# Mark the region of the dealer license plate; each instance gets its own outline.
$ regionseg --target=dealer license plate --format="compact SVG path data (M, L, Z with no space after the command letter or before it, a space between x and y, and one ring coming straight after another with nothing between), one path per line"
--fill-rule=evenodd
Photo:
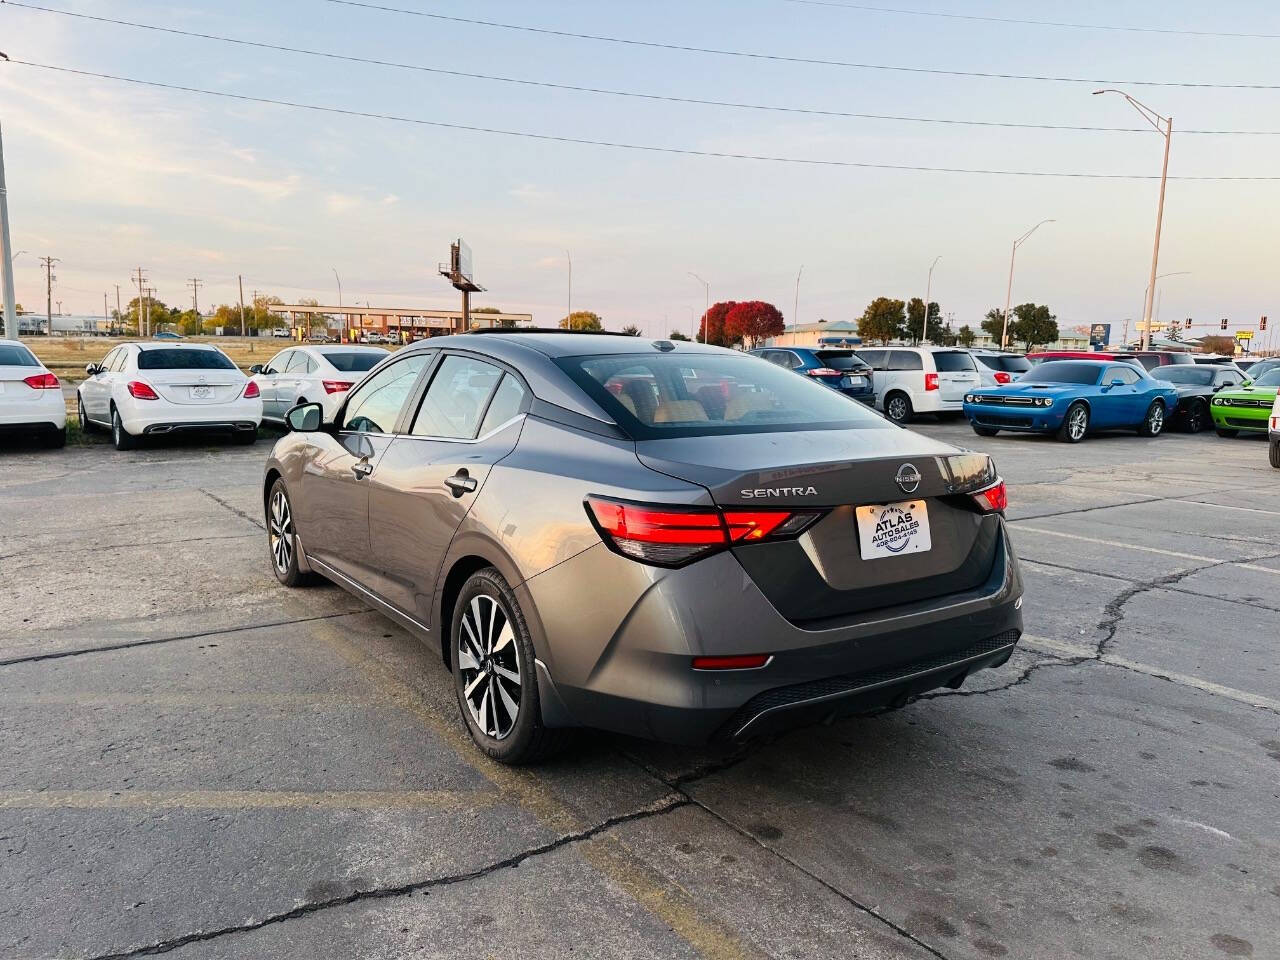
M208 400L214 398L214 391L212 386L194 386L190 388L191 390L191 400Z
M925 552L931 549L930 531L926 500L911 500L882 505L858 506L855 512L862 560L869 560Z

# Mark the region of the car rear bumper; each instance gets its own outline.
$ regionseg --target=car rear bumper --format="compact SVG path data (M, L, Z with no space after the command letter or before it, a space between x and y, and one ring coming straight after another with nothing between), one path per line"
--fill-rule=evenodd
M31 400L19 402L0 397L0 429L11 429L15 431L44 429L59 430L64 429L66 424L66 411L65 402L61 390L39 391L48 395Z
M535 614L528 618L545 672L543 700L557 708L544 718L551 725L582 725L665 741L695 744L716 740L741 740L795 726L899 704L932 688L960 685L972 672L1007 661L1022 631L1022 586L1016 560L1002 529L999 548L987 579L971 591L858 613L821 629L805 629L788 622L768 601L731 554L720 554L673 572L642 566L600 547L590 549L521 585L516 592ZM772 655L765 667L747 670L701 671L692 669L692 656L750 654ZM582 604L565 602L570 595L600 597L584 615ZM634 587L638 590L628 604L618 592Z
M153 436L177 433L197 433L242 432L256 431L259 424L253 421L226 421L174 422L151 423L141 432L147 436Z
M220 432L256 429L262 420L261 400L242 400L231 403L211 404L207 407L196 405L182 405L151 401L127 401L119 406L123 426L132 435L152 435L179 432Z

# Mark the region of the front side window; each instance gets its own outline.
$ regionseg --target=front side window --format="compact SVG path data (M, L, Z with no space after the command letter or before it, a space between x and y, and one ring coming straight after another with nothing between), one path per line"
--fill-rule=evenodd
M884 370L888 351L882 350L862 350L857 353L873 370Z
M307 355L302 351L295 351L293 354L285 371L293 374L304 374L311 371L312 363Z
M462 355L449 355L443 361L434 376L413 423L411 433L416 436L456 439L471 439L475 437L489 401L503 374L501 369L491 364Z
M263 373L268 374L277 374L285 370L294 352L288 349L276 355L264 368Z
M430 355L423 354L410 357L390 365L362 384L348 401L343 414L342 431L372 433L389 433L393 431L418 378L430 360Z
M556 363L629 434L639 440L673 437L804 430L887 427L884 420L829 388L754 357L733 353L697 354L661 353L560 358Z
M139 370L235 370L235 365L222 352L212 349L148 349L139 352L137 364Z
M1104 385L1109 384L1114 380L1121 380L1126 385L1132 385L1138 382L1139 376L1135 369L1128 367L1113 367L1107 369L1105 376L1103 381Z

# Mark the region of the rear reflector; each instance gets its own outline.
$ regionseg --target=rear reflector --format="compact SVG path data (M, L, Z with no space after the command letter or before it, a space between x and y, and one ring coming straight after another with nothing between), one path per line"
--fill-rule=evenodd
M754 542L799 534L820 515L815 512L798 513L784 510L720 510L714 507L681 507L639 504L591 496L586 499L586 507L603 540L619 553L642 562L663 566L679 566L737 543Z
M730 670L757 669L765 666L771 660L771 655L765 654L754 654L752 655L722 656L712 656L694 657L692 661L693 670Z
M130 395L136 399L145 400L158 400L159 397L151 386L145 382L141 381L132 381L127 384L127 389Z
M243 394L244 398L249 399L258 398L260 395L260 390L256 381L250 380L247 384Z
M329 394L344 392L350 389L353 384L351 382L331 380L322 380L323 389Z
M996 484L972 495L974 500L984 512L1003 512L1007 509L1008 501L1006 483L1002 480Z
M925 373L925 391L932 391L939 390L939 377L937 373Z
M54 374L46 372L47 373L39 374L24 378L24 382L33 389L58 389L60 384L57 378Z
M995 381L1000 384L1007 384L1012 382L1012 377L1010 373L1001 371L996 371L994 374Z
M809 369L804 372L811 377L837 377L841 376L840 371L834 369L824 367Z

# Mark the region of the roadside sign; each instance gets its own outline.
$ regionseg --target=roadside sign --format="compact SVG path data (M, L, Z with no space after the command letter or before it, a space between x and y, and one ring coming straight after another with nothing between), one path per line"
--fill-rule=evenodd
M1091 348L1097 349L1105 347L1109 344L1110 338L1111 324L1092 324L1090 328L1090 344Z
M1240 340L1252 340L1253 336L1253 330L1242 330L1236 332L1235 339Z

